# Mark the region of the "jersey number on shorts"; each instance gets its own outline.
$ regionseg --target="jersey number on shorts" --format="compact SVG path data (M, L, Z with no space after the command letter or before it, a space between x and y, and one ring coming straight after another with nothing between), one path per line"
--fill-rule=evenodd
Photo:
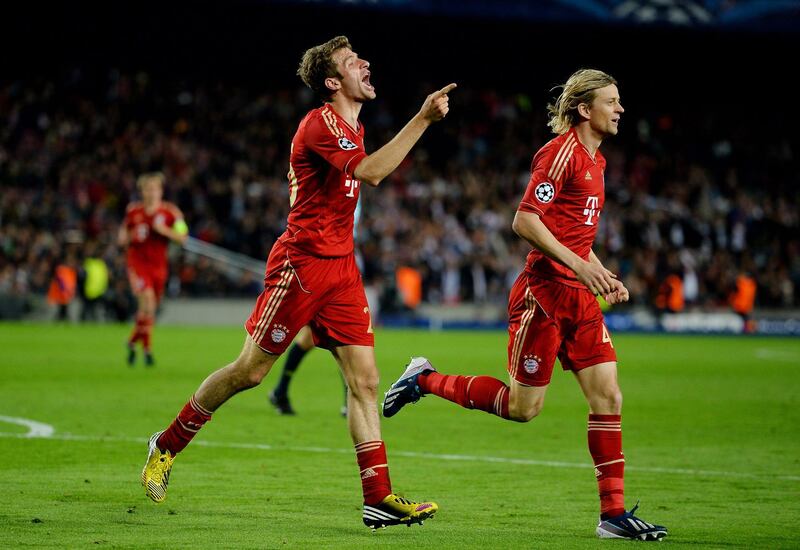
M368 335L374 333L373 327L371 319L371 316L369 312L369 308L368 307L364 307L363 312L368 315L369 315L369 326L367 331Z
M605 325L603 323L602 328L602 343L609 343L613 349L613 347L614 347L610 337L610 335Z

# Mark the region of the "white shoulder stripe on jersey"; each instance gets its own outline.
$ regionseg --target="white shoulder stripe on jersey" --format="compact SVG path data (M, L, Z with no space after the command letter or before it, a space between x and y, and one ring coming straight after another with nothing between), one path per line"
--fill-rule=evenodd
M553 179L555 181L559 180L563 175L577 145L577 142L573 142L559 169L555 175Z
M566 139L559 150L555 157L550 169L548 173L548 178L554 179L554 175L557 171L569 149L571 144L575 139L573 134L570 134Z
M334 114L329 111L329 107L326 106L321 112L321 115L326 124L333 135L338 138L340 137L344 137L344 132L339 127Z

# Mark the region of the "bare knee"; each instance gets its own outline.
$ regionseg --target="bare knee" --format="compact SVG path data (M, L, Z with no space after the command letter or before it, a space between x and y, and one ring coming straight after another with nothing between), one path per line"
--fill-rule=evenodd
M233 373L233 380L238 390L243 390L255 387L259 385L269 371L274 359L270 355L263 358L249 357L240 357L229 367Z
M610 406L614 409L616 414L621 414L622 407L623 401L623 397L621 392L618 388L613 394L609 402Z
M590 403L592 411L596 414L621 414L623 398L622 394L618 386L614 385L613 387L608 387L593 395Z
M262 381L266 373L261 372L256 370L252 370L247 372L245 378L244 376L242 387L245 388L250 388L258 386Z
M352 377L348 382L349 389L354 398L358 400L365 400L374 401L378 395L379 377L377 371L369 373L360 373Z
M618 389L610 395L608 399L608 406L615 412L612 414L621 414L623 401L623 397L621 391Z
M542 409L544 402L542 398L541 400L521 402L523 401L509 402L509 415L510 419L519 422L528 422L537 416L538 416Z
M233 387L236 391L240 391L252 388L258 386L266 375L254 370L244 369L234 364L228 367L231 373L229 379Z

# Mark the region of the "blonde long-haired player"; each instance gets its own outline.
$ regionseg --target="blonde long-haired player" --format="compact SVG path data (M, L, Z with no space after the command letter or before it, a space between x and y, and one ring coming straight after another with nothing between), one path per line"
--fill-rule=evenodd
M127 247L127 262L128 276L132 291L137 299L137 309L134 328L129 338L127 361L130 366L135 364L137 343L141 343L144 354L145 365L154 366L151 339L157 308L163 294L168 275L168 261L167 256L168 244L171 240L182 244L187 238L188 230L181 211L176 205L162 200L165 178L161 172L144 173L137 179L137 187L141 195L141 201L129 204L118 234L118 245Z
M600 521L595 531L599 537L658 540L667 535L667 528L645 522L625 510L621 424L622 397L617 381L617 357L595 295L603 295L609 305L629 300L628 291L620 280L603 266L592 248L604 202L604 159L598 148L605 138L616 135L623 110L616 81L602 71L584 68L571 75L555 103L549 107L551 128L558 136L542 147L533 158L531 176L512 225L515 232L532 246L524 270L515 283L509 297L509 335L507 368L511 385L489 376L454 376L438 373L425 357L415 357L386 394L383 407L385 417L394 416L403 406L431 393L470 409L479 409L511 421L528 422L540 413L557 356L565 370L572 371L589 404L588 445L594 462L600 500Z

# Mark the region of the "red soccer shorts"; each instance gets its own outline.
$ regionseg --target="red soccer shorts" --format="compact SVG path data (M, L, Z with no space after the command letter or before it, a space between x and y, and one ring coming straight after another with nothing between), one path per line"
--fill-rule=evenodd
M577 371L600 363L617 361L616 354L595 296L585 288L577 288L538 278L524 271L517 279L510 293L508 309L509 319L508 371L512 378L522 384L530 386L546 386L550 382L556 357L560 360L564 370Z
M250 318L245 323L246 330L261 349L277 355L284 352L303 325L310 325L316 346L329 349L342 345L374 346L374 337L369 309L360 274L356 265L354 255L336 258L318 258L290 250L278 241L271 250L267 263L264 290L259 297Z
M156 271L132 264L128 264L128 277L133 293L137 295L149 288L154 291L157 300L160 300L163 295L168 275L166 271Z

